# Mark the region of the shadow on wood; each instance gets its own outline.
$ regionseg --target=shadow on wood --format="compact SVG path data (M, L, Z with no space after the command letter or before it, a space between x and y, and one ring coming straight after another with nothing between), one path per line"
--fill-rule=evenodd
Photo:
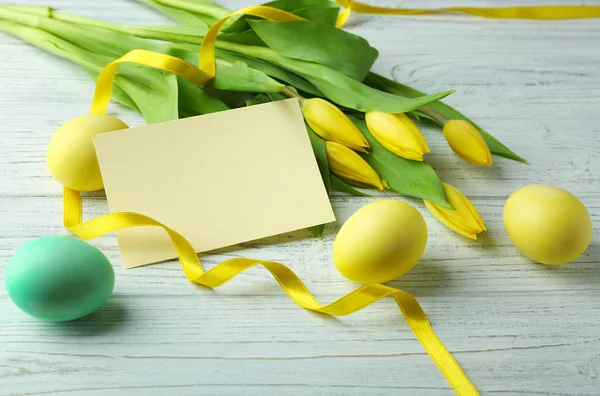
M81 337L90 337L107 334L113 332L118 333L120 329L126 326L128 314L125 299L118 296L113 295L104 305L94 312L82 318L75 320L66 322L44 323L44 331L51 332L56 334Z

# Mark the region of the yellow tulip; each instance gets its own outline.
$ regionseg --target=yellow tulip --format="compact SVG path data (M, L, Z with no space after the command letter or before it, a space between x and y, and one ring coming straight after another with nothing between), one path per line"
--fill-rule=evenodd
M425 205L432 215L436 218L443 224L459 234L475 240L477 239L477 234L487 230L480 215L474 206L464 194L454 187L446 183L442 183L447 200L455 210L442 207L429 201L424 201Z
M491 153L485 141L478 130L472 124L467 121L461 120L450 120L444 125L443 130L444 135L448 143L454 152L462 159L470 163L491 166L493 162Z
M320 98L311 98L303 101L302 106L303 115L308 124L319 136L328 141L336 142L357 151L366 152L369 144L358 128L338 107L327 101Z
M376 187L380 190L384 189L383 184L376 172L365 160L356 153L348 148L336 142L326 141L325 146L329 167L331 171L344 178L363 184L371 185Z
M404 114L391 114L374 111L366 113L365 119L369 130L376 140L384 146L388 150L402 157L413 160L422 161L424 154L430 152L429 148L425 139L414 123Z

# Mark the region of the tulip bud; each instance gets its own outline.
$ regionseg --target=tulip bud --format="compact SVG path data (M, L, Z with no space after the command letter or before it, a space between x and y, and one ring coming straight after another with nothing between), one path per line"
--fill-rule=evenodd
M466 196L456 188L446 183L442 183L447 200L456 210L450 209L440 206L429 201L424 201L425 205L432 215L449 228L461 235L476 240L477 234L487 230L481 217L476 209Z
M478 130L470 123L464 120L450 120L443 126L443 133L448 143L457 156L470 163L491 166L493 162L491 153L485 141Z
M424 154L430 152L426 141L414 123L404 114L391 114L375 111L366 113L365 119L367 126L373 137L387 149L399 156L412 160L423 161Z
M338 107L327 101L320 98L313 98L302 101L302 109L305 119L311 128L321 137L327 141L333 141L341 144L356 151L366 152L369 145L367 141L360 131L355 125Z
M371 185L376 187L380 190L384 190L382 182L373 168L361 157L356 153L348 148L336 142L325 141L325 145L328 162L330 170L341 177L363 184Z

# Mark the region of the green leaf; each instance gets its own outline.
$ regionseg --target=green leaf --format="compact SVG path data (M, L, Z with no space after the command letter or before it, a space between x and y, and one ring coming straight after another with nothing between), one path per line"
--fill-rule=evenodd
M245 101L246 106L250 106L267 103L271 102L271 100L268 95L264 94L261 93L252 98Z
M249 22L252 28L267 46L284 56L290 58L303 60L320 64L336 70L356 80L361 81L365 78L378 56L378 51L374 48L363 38L332 26L310 21L289 21L277 22L265 20L250 20Z
M416 98L405 98L370 87L343 74L330 68L311 62L284 57L270 48L245 46L234 43L217 41L217 45L222 49L242 54L248 57L253 57L275 64L301 76L305 78L320 90L324 96L341 106L363 112L374 111L380 111L388 113L403 113L417 109L427 104L442 99L454 91L448 91Z
M325 187L328 192L330 191L330 176L325 146L325 141L321 138L307 125L306 126L309 137L313 150L323 181Z
M179 115L178 106L178 91L177 76L171 73L151 69L147 67L131 64L124 64L120 66L119 74L128 78L118 82L123 89L134 101L148 124L163 122L178 119Z
M370 195L356 189L344 181L339 178L334 174L330 173L330 180L331 190L334 190L347 193L353 195L363 197L370 197Z
M231 91L219 90L214 88L213 82L209 82L203 86L205 92L211 96L215 97L225 103L231 108L237 108L246 106L246 101L254 97L257 93Z
M245 31L229 33L224 33L219 35L219 40L223 40L237 43L245 45L264 46L265 44L254 31L250 30Z
M214 87L221 90L226 90L246 92L264 92L262 93L279 92L284 86L261 72L248 67L246 63L240 62L236 62L232 65L218 60L216 77L214 79Z
M280 9L286 11L291 12L302 9L311 8L326 7L333 8L339 10L339 6L334 2L330 0L275 0L270 2L264 3L263 5L272 7Z
M316 22L323 23L328 25L335 26L336 24L339 13L339 7L333 7L330 6L326 7L318 7L299 9L294 11L295 14L309 20Z
M361 154L365 160L369 163L382 179L386 180L391 188L397 193L427 200L448 208L452 208L445 198L445 194L441 183L436 173L427 162L409 160L396 155L385 148L371 135L364 121L358 120L353 121L363 133L370 145L370 152L367 154Z
M329 14L334 12L336 16L336 21L339 13L339 7L336 3L329 0L275 0L261 5L275 8L289 12L317 22L329 21L331 17ZM222 32L229 33L245 31L250 27L248 23L249 20L259 20L259 18L253 16L243 15L235 20L232 24L222 29ZM316 10L323 8L333 9L333 11Z
M243 92L260 92L265 93L278 92L285 86L264 73L248 66L246 62L239 61L235 58L231 58L232 62L221 58L216 58L216 76L211 82L216 89ZM192 64L197 63L197 53L192 50L193 46L186 44L175 44L171 45L164 45L158 48L158 52L164 53L181 58Z
M178 90L179 94L178 98L179 108L179 112L190 115L207 114L227 110L231 108L229 106L219 99L205 92L203 88L195 85L180 77L178 77Z
M411 99L407 99L371 88L336 71L316 64L312 69L301 74L310 82L314 84L326 97L340 105L345 107L363 112L378 111L389 113L404 113L421 107L428 104L439 100L453 93L455 91L447 91Z
M323 239L323 234L325 226L325 224L321 224L314 227L315 233L318 239Z
M291 72L276 65L253 58L248 57L227 51L217 50L216 53L218 58L225 60L232 63L239 61L246 63L249 67L262 72L269 76L283 81L288 84L293 86L299 90L316 96L323 96L323 94L312 84L305 79Z
M427 105L427 107L438 113L444 118L448 120L456 119L457 120L464 120L469 122L478 129L493 154L526 163L527 161L509 149L490 134L484 130L471 120L452 107L442 102L435 102ZM393 94L411 98L416 98L425 95L425 94L417 90L374 73L370 73L367 78L366 83ZM432 120L443 126L443 123L431 117L426 117Z
M323 181L325 187L328 194L330 190L330 176L325 146L325 141L321 138L307 125L306 126L309 137L315 156ZM318 238L322 239L325 224L315 226L315 233Z
M289 99L288 97L280 93L267 93L267 95L270 99L272 102L277 101Z
M414 118L418 121L420 121L424 119L431 121L437 124L437 122L434 118L427 114L417 109L407 113L410 116Z

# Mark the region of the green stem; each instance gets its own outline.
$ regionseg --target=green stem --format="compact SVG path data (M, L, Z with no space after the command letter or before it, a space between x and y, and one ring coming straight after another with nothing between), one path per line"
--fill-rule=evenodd
M0 8L0 19L8 20L22 25L26 25L35 28L40 28L40 22L41 18L39 13L30 13L21 11L17 11L14 9L18 6L4 6Z
M297 98L302 101L302 100L306 99L293 90L286 86L279 92L285 95L290 98Z
M34 15L49 17L53 11L53 9L49 7L43 6L39 6L17 5L8 5L4 6L1 6L2 8L11 9L16 11L23 12Z
M94 62L88 60L80 55L93 55L65 40L59 38L41 30L5 20L0 20L0 31L4 32L19 38L46 51L71 61L86 69L94 71L99 73L102 69L102 65L98 64L99 59L94 57ZM105 62L110 64L110 61Z
M200 45L205 31L201 26L190 28L192 27L176 26L170 27L136 26L126 25L80 16L58 12L46 7L24 6L0 6L0 17L28 25L32 26L31 16L35 16L78 25L103 28L141 38L145 38L173 42L182 42ZM194 31L194 34L181 33L188 29ZM169 28L175 31L168 31ZM30 14L29 19L25 19ZM41 22L37 23L41 27Z
M206 25L214 23L214 18L204 16L191 13L178 9L162 5L152 0L136 0L139 2L148 6L183 25L194 26L202 25Z
M435 120L441 126L445 125L449 120L442 115L438 112L428 106L425 106L418 109Z
M103 28L111 30L141 38L145 38L173 42L182 42L194 44L200 44L202 40L203 36L182 33L170 32L164 29L160 30L161 27L124 25L116 23L58 12L53 12L50 16L54 19L75 24ZM174 29L179 28L175 25Z
M209 16L214 18L218 20L230 14L232 12L227 9L216 4L204 4L201 2L193 2L186 0L156 0L156 3L162 4L162 5L186 11L200 14Z

